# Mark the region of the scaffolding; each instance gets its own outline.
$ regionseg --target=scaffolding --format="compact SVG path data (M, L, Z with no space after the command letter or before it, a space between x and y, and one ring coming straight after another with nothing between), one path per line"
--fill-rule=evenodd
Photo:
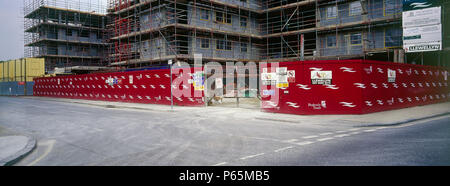
M163 65L166 60L171 59L187 61L192 61L194 53L202 53L205 60L224 61L259 61L263 44L258 42L261 38L261 28L257 21L258 15L257 11L262 5L259 1L251 0L246 3L236 0L234 5L226 1L209 1L205 0L183 1L164 1L158 0L142 1L110 0L108 10L114 21L109 27L113 34L112 40L114 44L110 50L110 61L112 66L126 66L130 68L139 68L145 66Z
M295 0L281 1L270 0L272 1L266 1L268 9L265 11L266 17L262 24L267 33L266 38L266 52L267 56L263 57L269 61L280 61L304 59L308 60L317 59L333 59L370 58L375 53L383 53L388 57L381 60L393 60L393 57L389 57L389 53L394 53L394 51L401 50L402 43L401 22L402 4L401 0L305 0L301 1Z
M47 73L55 72L55 68L68 68L76 66L106 66L107 61L103 59L106 54L107 42L108 35L106 28L107 17L106 16L106 5L100 0L24 0L24 40L25 48L24 55L27 57L41 57L45 59L45 68Z
M108 26L111 36L111 43L108 56L109 64L118 68L141 68L147 66L164 65L167 60L172 59L185 61L189 62L193 60L193 54L202 53L204 60L221 62L230 61L252 61L259 62L264 61L273 62L278 61L324 59L365 58L376 57L378 53L388 56L386 60L400 59L391 57L401 49L401 10L402 4L401 0L271 0L249 0L245 1L231 0L108 0L108 14L112 21Z

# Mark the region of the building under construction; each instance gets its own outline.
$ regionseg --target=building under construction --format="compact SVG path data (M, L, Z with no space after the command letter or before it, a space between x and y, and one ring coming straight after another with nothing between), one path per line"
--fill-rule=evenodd
M83 72L100 69L109 64L103 59L106 55L107 43L107 34L106 25L107 21L106 12L106 3L102 4L102 0L75 0L24 0L24 4L25 54L26 57L39 57L45 59L45 71L48 73L59 72L60 73L74 71Z
M194 54L202 54L203 60L220 62L237 61L272 62L285 61L339 59L367 59L422 64L416 61L422 56L437 57L426 61L438 63L429 65L439 65L449 57L448 52L433 52L406 55L402 47L402 0L107 0L24 0L26 57L44 57L46 62L46 72L53 72L55 67L62 68L66 71L75 70L97 70L106 66L112 67L116 70L166 65L168 60L193 62ZM449 5L443 5L444 19L450 16L444 12ZM444 38L449 29L444 26ZM448 46L444 42L444 50L448 51Z
M159 65L164 65L169 60L192 62L194 54L199 53L203 55L203 61L214 61L218 62L233 61L278 62L276 61L366 58L403 62L401 17L402 13L402 0L397 0L108 0L108 14L111 19L108 28L112 34L108 60L110 65L119 68L136 68Z

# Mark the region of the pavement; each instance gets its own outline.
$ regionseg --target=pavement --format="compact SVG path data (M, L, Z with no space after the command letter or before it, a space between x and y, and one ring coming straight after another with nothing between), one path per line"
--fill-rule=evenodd
M0 166L7 166L12 165L28 154L34 149L36 144L36 140L31 137L20 135L13 134L13 132L7 130L0 126Z
M17 132L8 134L8 136L20 135L31 136L37 140L36 148L28 155L15 164L19 166L68 165L195 165L347 165L400 164L404 165L429 164L450 164L449 160L443 156L435 157L434 155L446 155L450 142L448 135L450 102L363 115L345 115L309 116L265 113L245 105L253 102L240 99L240 108L236 108L229 104L225 106L199 107L175 107L172 111L170 106L128 103L35 97L0 97L0 127ZM411 157L402 161L402 154ZM407 153L402 153L402 149L409 149ZM336 160L334 154L341 155ZM443 145L433 146L437 142ZM390 158L380 157L390 155ZM417 121L404 123L411 120Z
M216 111L220 114L222 109L242 111L240 117L247 118L270 121L276 121L290 123L308 123L320 121L327 122L331 122L336 121L349 123L359 127L382 126L386 126L397 125L419 120L446 115L450 114L450 102L447 102L434 104L380 112L358 115L297 115L263 112L259 110L259 105L254 98L240 98L239 109L236 105L234 99L226 99L223 104L219 104L215 106L201 107L185 107L175 106L174 109L166 105L141 104L137 103L111 102L73 99L40 97L26 97L24 98L50 101L54 101L79 104L109 108L118 108L135 109L152 111L173 112L177 112L181 113L185 112L194 113L200 113L205 111L212 112Z

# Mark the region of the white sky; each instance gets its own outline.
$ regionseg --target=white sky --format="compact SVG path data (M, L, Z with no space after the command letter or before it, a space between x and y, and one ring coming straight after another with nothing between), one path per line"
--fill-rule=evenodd
M23 4L23 0L0 0L0 60L14 59L23 57L24 46L23 31ZM94 4L102 4L105 8L107 5L107 0L56 0L62 2L68 1L72 3L85 2L90 2ZM46 0L50 3L55 2L55 0Z

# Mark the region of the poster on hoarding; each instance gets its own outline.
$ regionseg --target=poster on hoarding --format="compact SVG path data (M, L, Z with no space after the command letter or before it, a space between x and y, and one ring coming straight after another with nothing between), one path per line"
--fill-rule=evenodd
M275 85L276 83L276 73L262 73L261 76L262 84L265 85Z
M204 73L200 71L201 72L198 72L194 73L193 83L194 89L195 90L204 90L204 81L205 83Z
M332 83L332 71L311 71L311 84L314 85L331 85Z
M111 86L116 85L122 85L122 79L110 77L108 77L105 81L105 83Z
M275 90L271 89L272 90L263 90L263 95L266 96L271 96L275 95Z
M280 68L276 68L276 87L279 88L285 88L289 87L288 78L288 74L287 67L278 67Z
M288 82L291 83L295 83L295 70L289 70L287 73Z
M396 79L396 71L394 70L388 69L388 74L387 72L388 78L388 82L391 83L395 83Z
M129 84L133 84L133 75L129 75Z

